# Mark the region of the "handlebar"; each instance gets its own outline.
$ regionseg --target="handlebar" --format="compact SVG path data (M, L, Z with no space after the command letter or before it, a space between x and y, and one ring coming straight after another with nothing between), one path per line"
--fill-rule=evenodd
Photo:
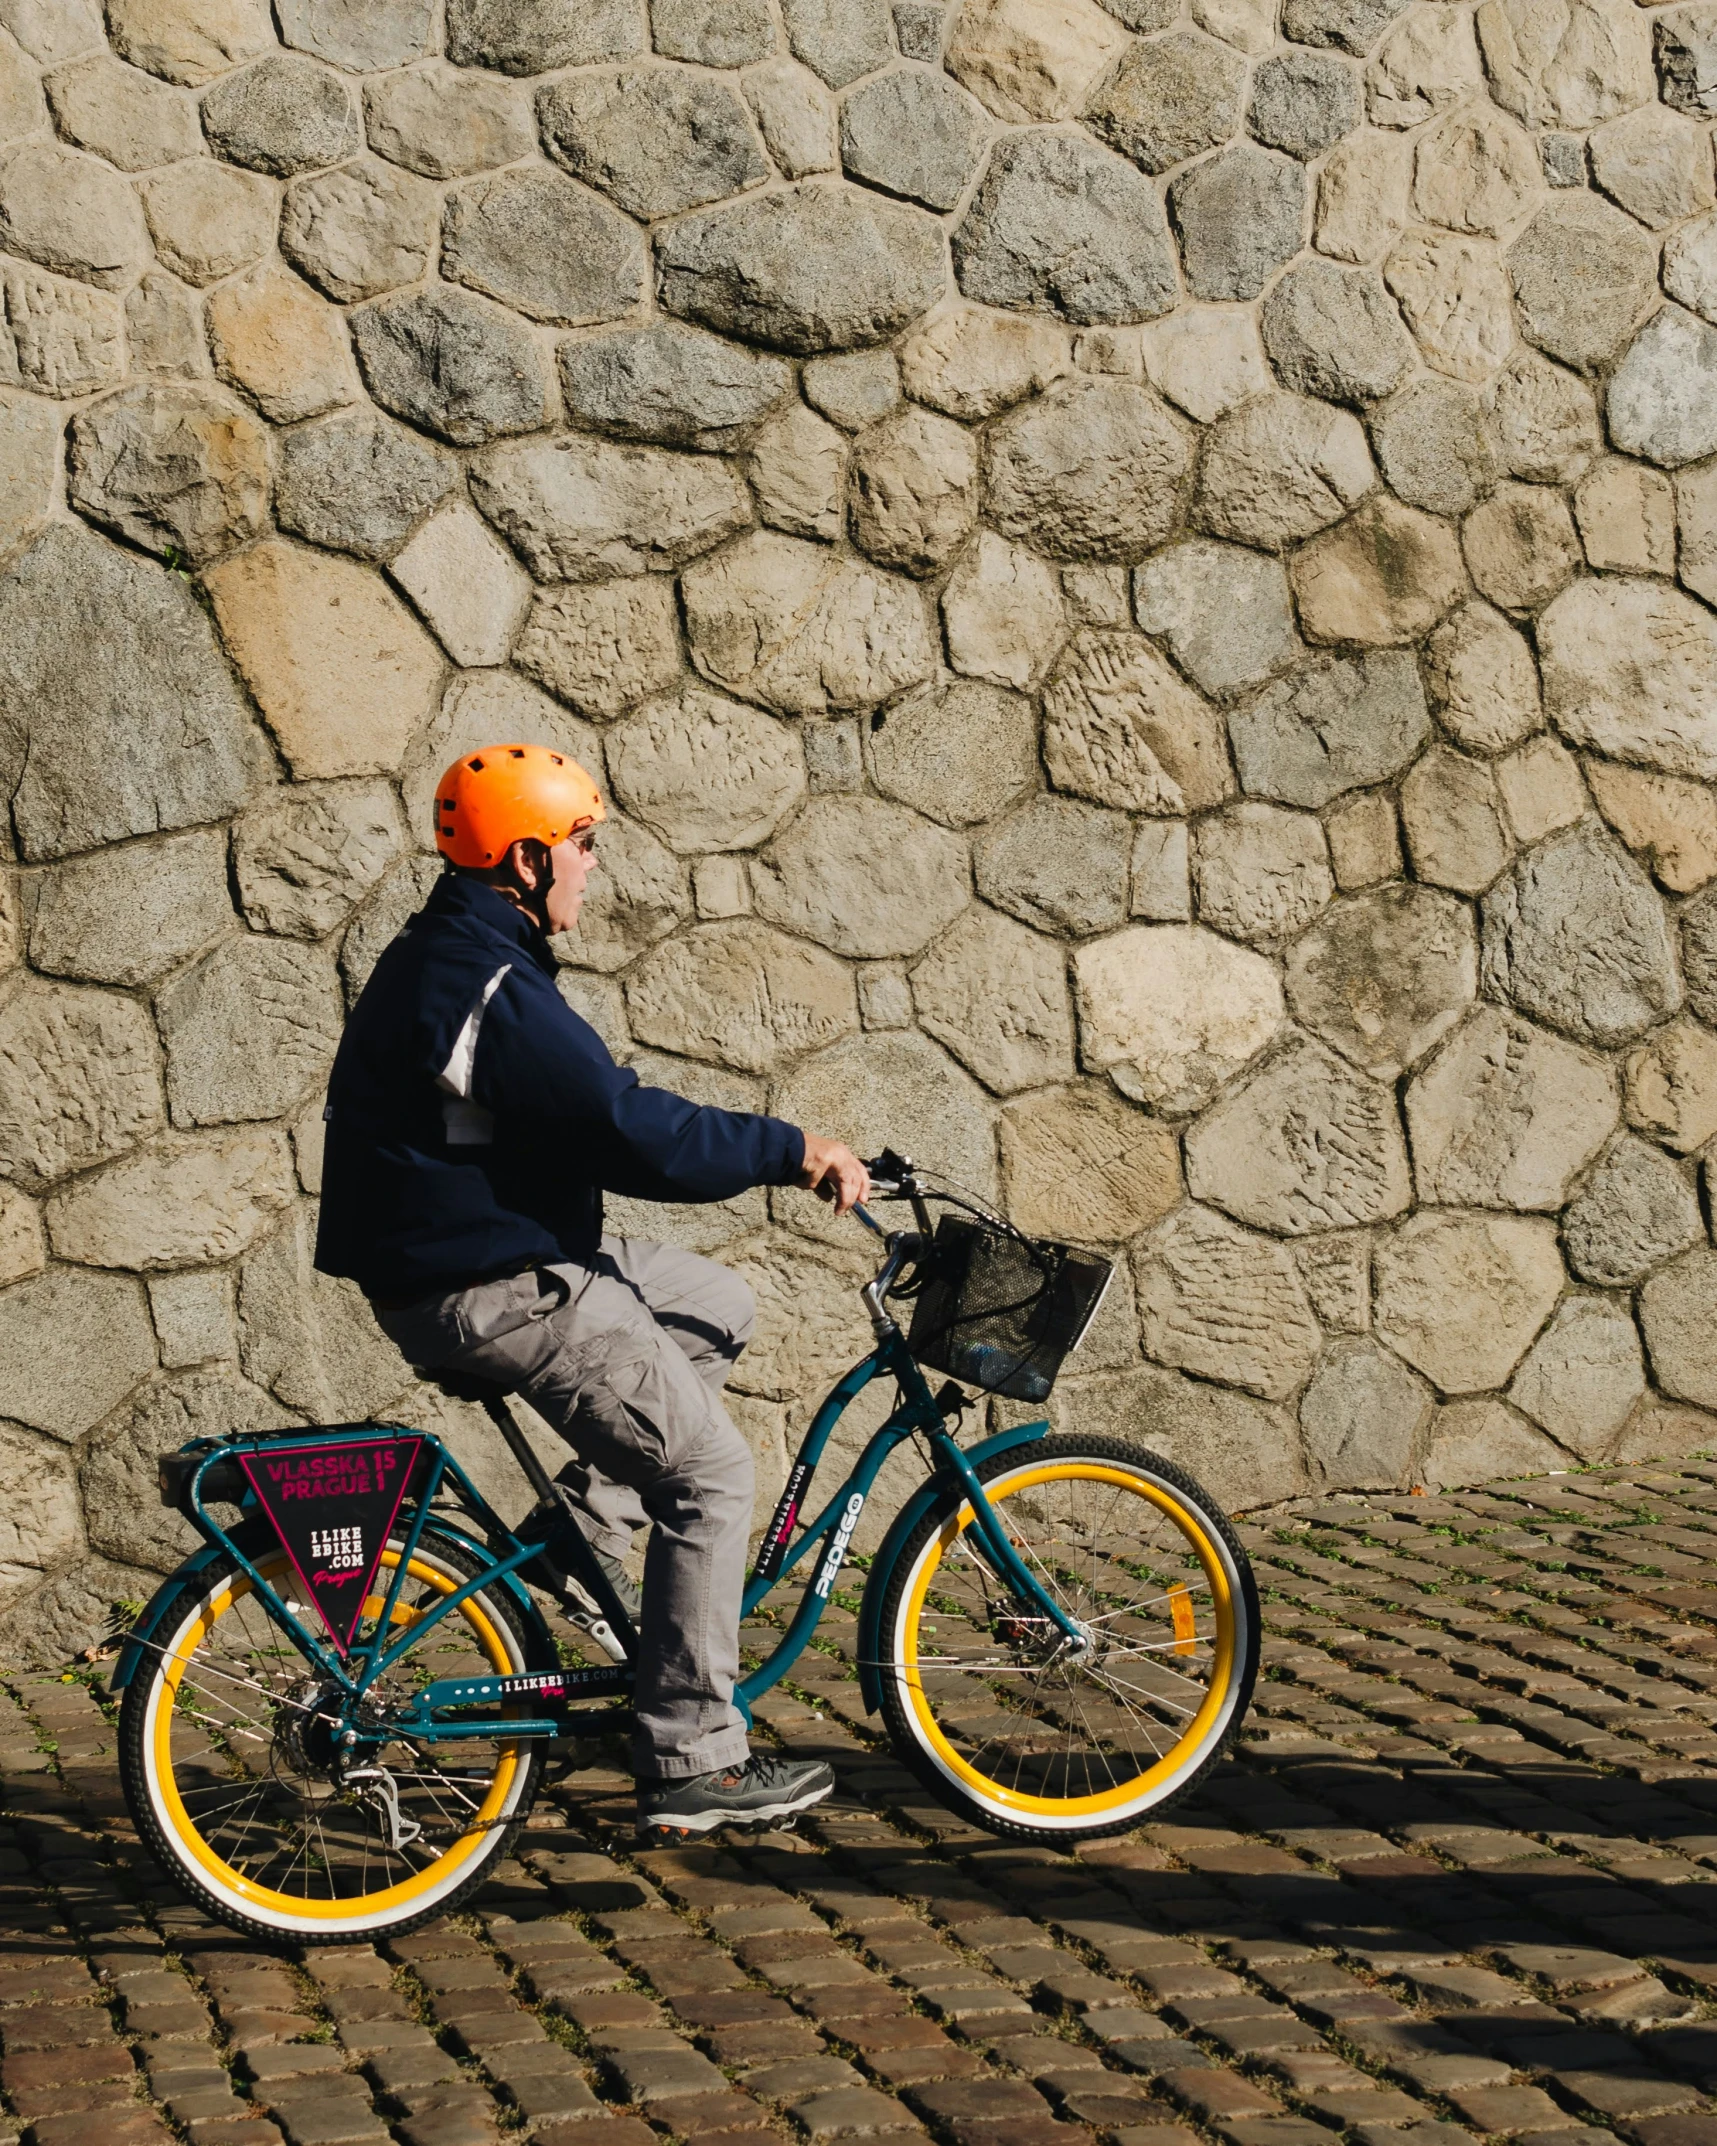
M904 1199L911 1203L916 1229L927 1238L934 1233L934 1225L927 1203L927 1190L909 1157L902 1156L886 1148L877 1158L864 1164L870 1177L873 1197L881 1199ZM861 1202L852 1210L876 1235L887 1235Z

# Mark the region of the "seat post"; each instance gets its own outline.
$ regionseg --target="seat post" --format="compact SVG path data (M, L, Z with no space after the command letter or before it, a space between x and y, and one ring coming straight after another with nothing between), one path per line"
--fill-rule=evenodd
M556 1506L561 1502L559 1488L526 1438L505 1397L497 1392L482 1398L481 1406L500 1432L539 1500Z

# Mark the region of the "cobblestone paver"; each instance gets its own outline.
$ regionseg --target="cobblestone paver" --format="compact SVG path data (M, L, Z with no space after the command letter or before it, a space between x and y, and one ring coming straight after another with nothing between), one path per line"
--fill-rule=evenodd
M1248 1733L1196 1799L1136 1833L1067 1855L998 1840L950 1818L879 1745L839 1646L851 1614L761 1711L767 1735L836 1763L840 1793L801 1833L636 1853L626 1776L591 1766L554 1784L513 1860L466 1914L384 1946L272 1955L209 1923L173 1891L135 1840L117 1788L112 1717L84 1673L14 1680L0 1716L1 2136L41 2146L565 2146L767 2146L772 2139L990 2146L1459 2146L1482 2137L1527 2146L1717 2146L1717 1465L1693 1462L1507 1484L1440 1497L1352 1499L1286 1511L1246 1531L1267 1603L1266 1668Z

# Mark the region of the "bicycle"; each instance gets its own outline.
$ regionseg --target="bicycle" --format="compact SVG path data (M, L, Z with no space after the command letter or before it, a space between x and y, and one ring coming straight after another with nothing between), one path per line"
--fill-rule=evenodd
M205 1542L160 1588L127 1638L116 1666L123 1787L141 1837L207 1913L263 1941L357 1942L406 1931L456 1908L505 1854L533 1806L548 1755L624 1728L637 1633L498 1388L450 1377L446 1389L481 1401L538 1498L517 1531L499 1518L437 1436L373 1424L199 1438L160 1461L161 1497L189 1518ZM909 1203L915 1228L886 1233L865 1208L858 1218L885 1240L883 1262L861 1292L876 1341L817 1408L767 1529L743 1601L748 1616L796 1569L809 1577L785 1630L735 1693L744 1714L792 1669L828 1607L878 1470L907 1438L926 1442L931 1472L896 1515L866 1575L856 1630L861 1695L917 1778L954 1811L1000 1834L1062 1844L1125 1830L1189 1789L1220 1755L1244 1716L1257 1670L1260 1613L1247 1558L1225 1516L1189 1474L1126 1439L1056 1434L1039 1418L962 1447L955 1433L970 1400L953 1377L932 1395L925 1364L993 1394L1040 1399L1093 1316L1108 1264L1026 1239L995 1214L888 1152L870 1166L875 1197ZM897 1380L897 1403L815 1519L804 1519L810 1483L838 1419L859 1393L884 1374ZM597 1607L587 1626L611 1660L569 1664L558 1651L531 1588L564 1598L570 1581ZM903 1334L889 1302L912 1302L911 1332Z

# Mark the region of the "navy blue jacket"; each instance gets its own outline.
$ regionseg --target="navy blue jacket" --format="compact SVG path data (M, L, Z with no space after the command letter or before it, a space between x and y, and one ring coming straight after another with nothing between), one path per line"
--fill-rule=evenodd
M694 1105L618 1066L596 1032L560 999L551 951L535 926L496 891L469 877L449 874L382 955L349 1018L330 1078L317 1267L385 1300L410 1300L545 1263L587 1259L600 1243L603 1191L662 1201L715 1203L752 1186L793 1182L803 1162L803 1134L779 1119Z

